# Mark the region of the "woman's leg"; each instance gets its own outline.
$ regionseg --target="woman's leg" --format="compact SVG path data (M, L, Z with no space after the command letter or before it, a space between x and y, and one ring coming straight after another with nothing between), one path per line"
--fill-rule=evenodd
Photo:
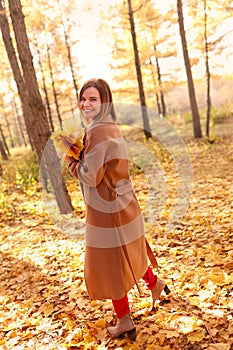
M117 300L112 300L112 301L117 318L120 319L124 317L126 315L130 313L130 311L128 299L127 294L121 299Z
M165 282L161 280L155 275L150 267L149 266L146 272L143 277L142 277L145 282L147 286L151 291L152 304L151 309L155 308L154 307L155 301L160 299L160 296L163 290L166 294L169 294L170 292L169 288L166 286Z
M151 290L155 288L157 283L157 279L158 279L156 275L155 276L151 268L150 267L149 265L148 268L146 272L142 277L146 284L147 288Z
M110 327L107 328L109 333L114 337L118 337L126 333L128 336L130 340L135 340L136 336L136 329L134 323L131 318L130 315L130 311L128 299L127 294L121 299L117 300L112 300L112 301L117 318L117 321L116 326Z

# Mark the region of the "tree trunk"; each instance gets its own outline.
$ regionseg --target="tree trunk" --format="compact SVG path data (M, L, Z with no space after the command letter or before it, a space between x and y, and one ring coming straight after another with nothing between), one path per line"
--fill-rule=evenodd
M75 118L75 112L72 104L72 100L69 95L68 99L69 98L70 109L72 114L72 117Z
M35 146L38 155L39 150L37 150L38 144L33 140L36 139L37 135L32 135L33 129L33 119L30 106L29 105L28 96L28 92L24 81L21 72L16 53L12 42L9 25L3 5L3 0L0 0L0 13L1 11L0 20L0 26L4 43L13 74L17 87L21 102L22 109L25 123L27 132L31 144L32 150Z
M151 60L151 58L149 58L149 62L151 69L152 80L153 82L156 98L156 102L158 111L158 113L161 117L162 113L159 97L158 90L158 86L157 88L158 83L156 79L155 78L154 66Z
M10 144L11 148L14 148L14 143L11 131L9 122L6 114L4 112L4 116L6 123L8 132L10 140Z
M14 114L14 131L15 133L18 146L20 147L22 146L21 137L19 130L17 116L15 112Z
M154 46L155 55L156 63L156 68L158 81L159 87L160 97L162 108L162 114L164 118L166 115L166 108L164 96L162 82L160 67L158 58L157 53L157 49L155 44Z
M42 77L43 87L45 95L45 99L47 108L48 115L50 127L52 132L54 131L54 127L50 105L48 94L46 83L43 67L42 63L41 58L40 52L37 43L36 46L39 59L39 64L41 72Z
M10 62L14 62L12 69L14 73L14 77L20 90L20 98L22 95L22 105L25 109L24 102L29 110L28 112L31 118L29 132L30 130L34 145L40 162L43 154L45 160L46 166L57 203L61 213L67 213L73 210L70 198L62 177L60 163L51 139L48 143L48 151L44 151L45 147L50 135L50 132L45 110L39 91L34 68L24 21L24 16L22 10L21 4L19 0L11 0L9 3L10 13L16 41L20 61L23 72L23 77L22 77L10 36L9 25L4 11L0 11L4 14L0 16L1 29L4 34L7 43L5 44ZM2 2L0 1L0 10L3 10ZM4 30L6 26L8 28L8 32ZM60 187L57 186L58 183Z
M10 125L8 120L7 115L4 111L4 102L2 98L1 98L0 102L3 109L3 111L2 115L3 115L5 120L8 133L8 135L10 139L10 144L11 148L14 148L14 143L11 130ZM1 18L0 19L0 30L1 28ZM11 155L9 154L8 154L9 156ZM0 16L1 17L1 14ZM9 89L10 91L10 88ZM8 146L7 147L8 149Z
M68 56L69 63L72 76L73 83L74 87L77 104L77 107L79 102L78 93L78 88L75 76L75 73L72 60L71 53L70 44L69 46L68 38L65 26L63 19L62 13L63 13L61 8L61 4L60 0L59 1L59 5L61 18L63 29L64 36L65 42L66 47ZM82 123L82 120L81 121Z
M43 155L45 161L46 167L51 183L58 207L59 207L61 213L70 213L73 209L72 204L62 176L60 163L53 144L51 140L49 140L50 135L50 131L45 108L43 104L38 85L34 68L28 39L20 0L11 0L9 3L10 13L18 50L19 57L21 64L24 78L28 91L29 102L34 120L34 128L37 132L39 137L39 159L40 161ZM46 144L48 145L45 151Z
M9 156L10 156L10 152L7 144L5 136L2 129L1 124L0 125L0 132L2 140L3 146L3 147L6 151L8 155Z
M146 103L144 90L142 78L141 68L138 50L136 34L135 29L134 19L132 7L131 0L128 0L128 11L130 23L132 39L133 41L134 54L137 76L139 88L139 92L141 105L142 115L143 119L144 133L147 139L151 138L152 137L150 129L149 118L146 106Z
M18 124L20 132L21 138L23 141L25 148L27 145L26 140L24 134L22 124L20 118L20 117L17 105L16 104L14 96L12 100L12 105L15 111L15 112L17 119Z
M211 107L210 86L210 77L211 79L209 64L209 54L208 47L207 28L207 8L206 4L207 0L204 0L204 31L205 51L205 61L206 69L207 89L207 105L206 124L206 136L209 138L210 119Z
M3 144L1 140L0 141L0 150L1 156L3 160L8 160L8 156L7 155ZM2 172L2 169L0 164L0 172Z
M182 4L182 0L177 0L177 6L178 18L182 47L186 71L188 83L188 87L190 103L191 107L193 123L194 137L197 138L201 138L202 134L200 122L200 118L197 105L194 86L193 81L191 69L191 66L189 57L187 44L185 31L184 26L183 13Z
M56 91L54 77L52 68L50 55L49 51L49 47L47 45L47 52L48 62L50 74L52 85L53 94L55 103L56 109L57 114L60 126L61 130L62 128L62 120L61 118L59 106L57 97L57 93Z

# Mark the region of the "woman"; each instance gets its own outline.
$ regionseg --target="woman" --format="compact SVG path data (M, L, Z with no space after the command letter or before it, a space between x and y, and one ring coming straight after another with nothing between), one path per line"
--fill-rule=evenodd
M117 317L117 324L113 327L108 327L108 331L114 338L126 333L132 341L136 338L135 326L131 317L127 293L142 277L151 291L152 301L152 307L164 289L165 293L169 291L164 282L157 278L148 265L148 255L153 267L155 263L155 259L145 238L143 222L141 211L130 180L129 165L126 149L120 130L116 123L116 115L112 99L112 94L108 84L103 79L91 79L84 84L80 92L79 100L79 106L83 120L87 126L84 141L84 149L80 155L79 160L66 156L67 166L72 175L79 179L86 205L86 248L84 273L87 289L91 299L112 299L113 306Z

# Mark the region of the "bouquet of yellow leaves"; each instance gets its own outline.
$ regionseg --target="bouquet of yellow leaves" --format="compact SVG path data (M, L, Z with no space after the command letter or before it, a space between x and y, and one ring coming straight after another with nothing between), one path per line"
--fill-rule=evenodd
M54 142L55 147L63 152L68 156L78 159L81 151L84 147L83 142L84 132L83 128L77 125L77 120L76 122L74 119L70 119L63 122L63 130L58 130L52 133L51 138Z

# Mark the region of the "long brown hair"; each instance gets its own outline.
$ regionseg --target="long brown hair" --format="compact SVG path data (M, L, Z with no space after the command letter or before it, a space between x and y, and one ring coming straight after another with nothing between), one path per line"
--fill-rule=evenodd
M100 113L97 117L93 122L93 123L101 121L105 117L109 114L111 115L113 121L117 120L116 119L116 114L115 109L113 104L112 93L110 88L108 84L105 80L101 79L92 78L85 82L82 87L79 94L79 102L84 92L87 88L92 87L96 88L99 92L101 100L101 109Z

